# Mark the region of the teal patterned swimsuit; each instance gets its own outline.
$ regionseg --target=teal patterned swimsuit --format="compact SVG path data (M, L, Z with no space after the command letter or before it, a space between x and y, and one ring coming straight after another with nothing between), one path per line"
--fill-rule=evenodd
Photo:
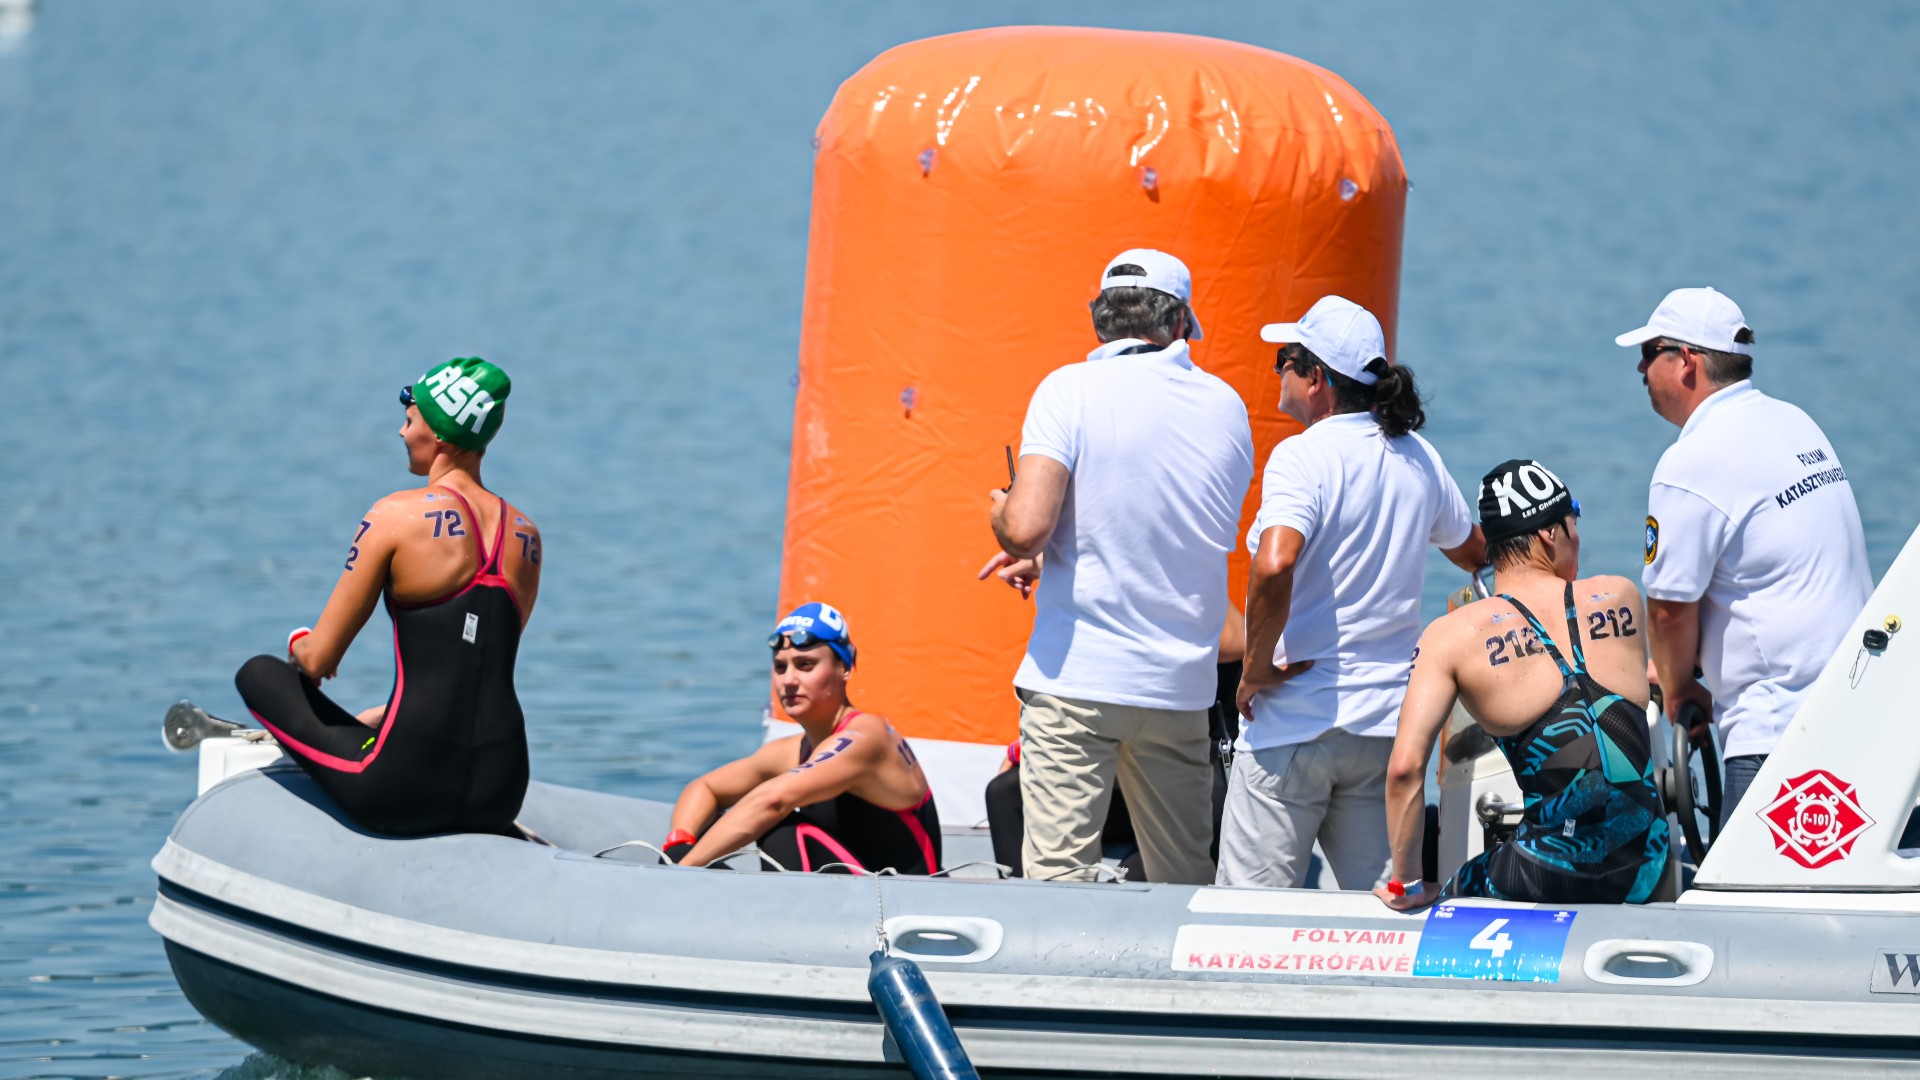
M1643 708L1602 687L1587 671L1579 636L1572 583L1567 584L1565 599L1572 663L1565 658L1538 619L1515 598L1502 594L1526 619L1560 669L1564 682L1560 696L1545 714L1516 735L1495 738L1525 795L1523 818L1512 840L1466 862L1442 890L1442 896L1474 896L1541 903L1646 902L1659 883L1668 855L1668 823L1653 777L1649 729Z

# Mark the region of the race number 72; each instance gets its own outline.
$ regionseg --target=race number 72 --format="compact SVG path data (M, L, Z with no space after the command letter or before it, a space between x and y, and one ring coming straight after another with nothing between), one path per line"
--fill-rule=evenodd
M1469 948L1488 950L1493 960L1498 961L1514 946L1508 934L1499 931L1510 922L1508 918L1499 918L1491 921L1470 939Z

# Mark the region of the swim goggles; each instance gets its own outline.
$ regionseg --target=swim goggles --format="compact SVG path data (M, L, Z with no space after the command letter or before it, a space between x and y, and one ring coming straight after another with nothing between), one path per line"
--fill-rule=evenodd
M399 392L398 399L400 403L405 407L412 407L415 403L411 383L402 387Z
M787 631L777 631L767 639L769 648L777 651L781 646L782 638L786 639L792 648L805 649L821 644L830 645L849 644L839 637L826 637L805 629L796 629Z
M782 646L782 639L786 640L790 647L803 650L819 645L827 645L849 669L855 665L857 653L853 644L843 637L827 637L806 629L794 629L785 631L777 631L768 638L768 647L776 653Z

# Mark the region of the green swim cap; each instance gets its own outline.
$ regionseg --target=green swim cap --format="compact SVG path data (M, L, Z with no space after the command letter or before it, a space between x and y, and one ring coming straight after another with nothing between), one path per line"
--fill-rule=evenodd
M504 404L511 391L511 380L500 368L478 357L452 359L430 370L411 388L413 400L426 424L441 440L469 450L484 450L504 421Z

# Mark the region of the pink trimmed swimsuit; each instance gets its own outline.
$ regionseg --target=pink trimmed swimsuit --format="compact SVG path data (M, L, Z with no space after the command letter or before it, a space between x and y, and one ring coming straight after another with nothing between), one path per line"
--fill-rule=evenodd
M889 867L902 874L928 875L940 867L941 833L938 814L930 790L916 805L903 809L886 809L847 792L825 801L800 808L758 840L761 849L790 870L812 871L827 868L843 872L869 872ZM815 748L802 739L799 761L811 759ZM836 736L859 712L852 709L832 731Z
M511 506L500 500L500 520L490 548L474 535L479 571L466 587L436 600L414 605L396 601L389 587L383 599L394 626L396 674L383 725L376 733L327 697L300 670L279 656L256 656L240 669L235 682L250 711L351 820L373 831L406 836L453 832L511 832L529 777L524 718L512 681L522 622L518 601L499 567ZM446 527L477 533L478 519L459 492L451 492L465 518Z

